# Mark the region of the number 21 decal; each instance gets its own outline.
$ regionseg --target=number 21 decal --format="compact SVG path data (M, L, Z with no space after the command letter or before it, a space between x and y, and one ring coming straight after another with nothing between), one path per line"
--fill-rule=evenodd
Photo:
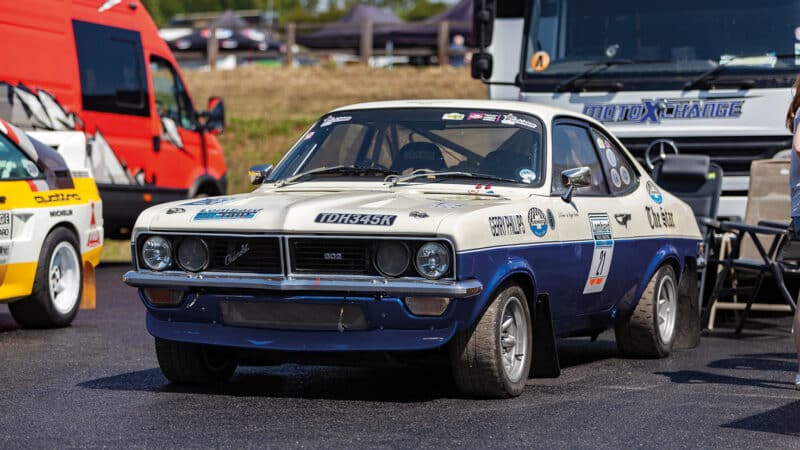
M604 289L613 257L614 243L609 218L607 214L589 214L589 219L594 241L594 249L590 269L584 289L583 294L601 293Z

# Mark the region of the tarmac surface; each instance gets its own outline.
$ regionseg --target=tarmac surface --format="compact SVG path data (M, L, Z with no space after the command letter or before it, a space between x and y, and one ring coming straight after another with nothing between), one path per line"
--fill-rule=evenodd
M699 349L676 352L664 360L633 360L619 358L611 333L604 333L596 343L582 338L561 341L562 377L555 379L531 379L523 396L509 400L475 400L458 397L446 375L418 369L337 368L290 365L238 369L230 384L209 388L188 388L169 384L158 369L151 338L144 329L144 309L133 289L121 284L126 265L111 265L98 270L98 310L80 312L71 328L43 331L18 329L4 306L0 306L0 448L103 447L395 447L406 448L440 447L651 448L800 448L800 392L793 389L795 362L790 337L790 317L751 321L740 339L723 330L703 339Z

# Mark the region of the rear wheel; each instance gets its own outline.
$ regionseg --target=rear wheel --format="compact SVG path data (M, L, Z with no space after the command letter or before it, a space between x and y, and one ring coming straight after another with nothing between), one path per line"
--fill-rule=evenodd
M229 351L223 348L198 344L186 343L155 338L155 348L160 369L169 380L176 383L197 384L207 384L227 381L233 374L236 368L236 362L231 356Z
M45 239L40 254L31 295L25 299L9 304L10 313L17 323L28 328L50 328L67 326L71 323L78 311L82 292L83 273L77 238L72 232L64 228L55 228Z
M523 392L530 368L532 351L532 326L525 292L517 285L512 283L502 287L479 321L470 331L456 336L451 344L451 362L454 379L459 390L464 394L482 397L504 398L518 396Z
M635 310L627 322L619 324L615 327L617 345L620 352L627 356L658 358L667 356L671 351L676 332L676 328L678 312L678 284L674 269L667 264L658 269L649 282Z

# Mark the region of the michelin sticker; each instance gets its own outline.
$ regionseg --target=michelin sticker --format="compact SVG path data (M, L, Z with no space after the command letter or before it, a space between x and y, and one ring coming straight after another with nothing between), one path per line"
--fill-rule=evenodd
M614 244L609 218L607 214L604 213L600 214L589 214L589 218L594 244L594 250L590 269L584 289L582 294L590 294L602 292L605 286L610 269L613 256Z
M652 181L648 181L646 185L647 192L650 197L655 203L660 204L663 202L663 196L660 191Z
M535 236L539 237L543 237L547 233L548 227L548 222L544 212L538 208L531 208L528 212L528 223L531 231Z
M321 213L316 216L315 223L334 224L363 225L392 226L397 216L393 215L367 214L337 213Z
M335 123L346 122L353 120L351 116L329 116L325 118L320 126L322 127L326 127L331 125Z
M252 219L262 210L261 208L253 209L226 208L220 209L207 209L203 208L193 218L193 220L223 220L246 219Z

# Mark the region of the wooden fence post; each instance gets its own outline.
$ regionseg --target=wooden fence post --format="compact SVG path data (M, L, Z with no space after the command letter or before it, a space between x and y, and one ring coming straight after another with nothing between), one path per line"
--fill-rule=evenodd
M286 31L286 55L284 59L284 66L289 67L293 67L294 61L294 48L296 44L296 23L288 23Z
M211 70L215 70L216 68L219 50L218 41L216 35L216 28L211 28L209 31L209 37L207 41L207 56L209 68Z
M440 66L445 66L449 65L449 22L445 20L445 21L440 22L439 26L438 37L438 62Z
M366 21L362 23L360 42L360 59L362 63L368 65L372 55L373 45L373 21Z

